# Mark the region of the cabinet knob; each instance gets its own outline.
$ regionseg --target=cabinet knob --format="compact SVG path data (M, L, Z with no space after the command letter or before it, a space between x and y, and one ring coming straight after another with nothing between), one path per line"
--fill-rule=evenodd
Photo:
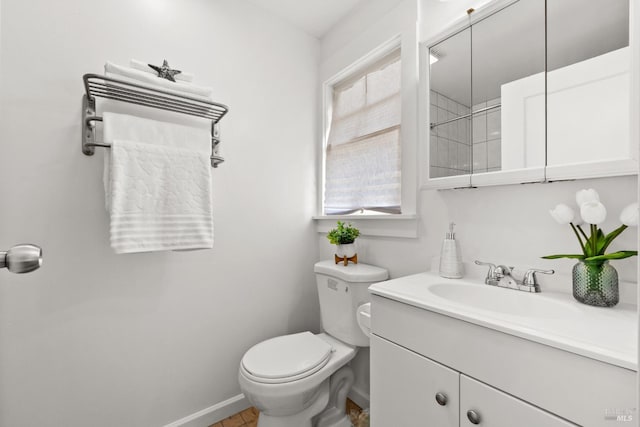
M435 399L437 403L441 406L446 406L447 402L448 404L448 399L447 395L441 392L439 392L435 395Z
M467 417L470 422L475 425L476 425L480 424L481 420L479 413L474 410L471 410L467 411Z

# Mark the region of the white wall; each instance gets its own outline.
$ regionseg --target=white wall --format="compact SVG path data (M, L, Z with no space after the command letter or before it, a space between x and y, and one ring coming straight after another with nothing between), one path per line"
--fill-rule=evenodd
M428 190L419 192L418 209L418 239L364 236L358 239L359 261L388 268L392 278L428 270L433 257L439 256L441 244L450 221L455 222L464 260L471 261L477 259L511 265L557 269L562 274L569 274L574 261L568 260L547 261L539 258L544 255L576 251L577 243L570 228L557 225L547 212L558 203L574 203L575 191L584 188L596 188L609 211L609 217L603 228L608 231L619 225L617 217L624 206L637 200L637 177L623 177L542 184L517 185L446 191ZM350 18L354 22L358 21L358 12L362 14L359 27L352 25L350 31L335 29L323 39L321 77L339 65L346 66L373 48L387 33L412 31L409 21L372 19L368 10L356 11ZM443 2L433 0L418 0L420 40L428 40L464 15L467 8L481 6L486 0ZM622 280L637 281L636 257L613 262ZM614 242L612 249L637 249L637 232L631 228ZM363 352L353 367L364 376L358 378L356 386L366 392L369 383L364 366L368 352ZM318 234L320 258L332 257L333 249L323 234ZM383 28L381 37L365 37L362 35L375 34L379 28ZM403 115L403 126L418 126L417 122L406 123ZM398 11L411 0L407 0L392 10ZM417 94L418 87L414 87L406 89ZM416 164L406 164L402 167L415 168ZM338 46L337 53L329 54ZM571 285L567 283L567 293Z
M358 239L358 257L364 262L388 268L393 278L428 270L433 257L439 256L441 245L450 220L456 223L456 236L459 241L465 261L481 260L491 262L526 267L555 268L560 274L569 274L574 260L541 260L541 256L559 253L574 253L580 248L569 226L560 226L548 215L548 210L560 203L575 204L575 192L583 188L596 188L609 212L609 216L603 228L609 232L619 225L618 217L623 207L635 201L637 196L637 179L633 177L623 177L542 184L530 184L441 191L431 190L421 192L420 205L419 237L415 239L378 238L364 236ZM622 280L636 281L636 257L612 262ZM612 250L637 249L637 235L635 229L629 229L612 244ZM330 257L334 249L321 234L318 239L321 257ZM570 292L570 282L566 292Z
M134 0L87 1L3 0L1 5L0 162L0 249L25 241L44 246L44 267L31 275L14 275L0 270L0 426L160 426L240 394L236 378L239 359L250 346L273 335L319 328L319 311L312 267L318 256L311 219L315 206L315 154L318 41L247 3L234 0ZM131 57L158 63L166 58L172 66L195 72L198 83L215 87L215 98L231 107L221 126L226 163L213 172L215 231L214 250L182 253L169 252L115 256L109 247L107 214L104 210L101 185L102 149L91 159L80 151L81 75L101 71L106 59L125 65Z

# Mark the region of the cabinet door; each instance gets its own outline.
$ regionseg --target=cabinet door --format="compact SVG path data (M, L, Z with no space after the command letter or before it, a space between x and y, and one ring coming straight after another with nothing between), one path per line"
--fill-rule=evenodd
M476 425L491 427L566 427L575 425L555 416L536 407L500 391L463 375L460 375L460 427L472 427ZM468 413L472 410L477 417Z
M459 423L459 373L435 362L372 334L371 341L371 427L414 427L418 426L433 427L457 427ZM439 402L435 399L438 393L442 393L438 396Z

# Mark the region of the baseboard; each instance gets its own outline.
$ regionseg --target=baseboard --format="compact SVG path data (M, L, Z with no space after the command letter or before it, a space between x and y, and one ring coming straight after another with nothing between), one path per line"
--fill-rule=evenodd
M163 427L207 427L252 406L242 393L233 397L178 420Z
M354 385L349 392L348 397L355 403L363 409L370 408L370 397L369 393L361 390Z

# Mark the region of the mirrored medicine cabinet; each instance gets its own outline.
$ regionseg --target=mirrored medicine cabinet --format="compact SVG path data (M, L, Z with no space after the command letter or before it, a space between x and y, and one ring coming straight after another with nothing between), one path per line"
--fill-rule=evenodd
M569 0L555 1L535 0L497 0L470 15L440 35L421 45L421 125L424 138L428 143L428 151L422 160L423 186L430 188L452 188L637 174L637 142L632 143L630 136L630 95L629 0Z

